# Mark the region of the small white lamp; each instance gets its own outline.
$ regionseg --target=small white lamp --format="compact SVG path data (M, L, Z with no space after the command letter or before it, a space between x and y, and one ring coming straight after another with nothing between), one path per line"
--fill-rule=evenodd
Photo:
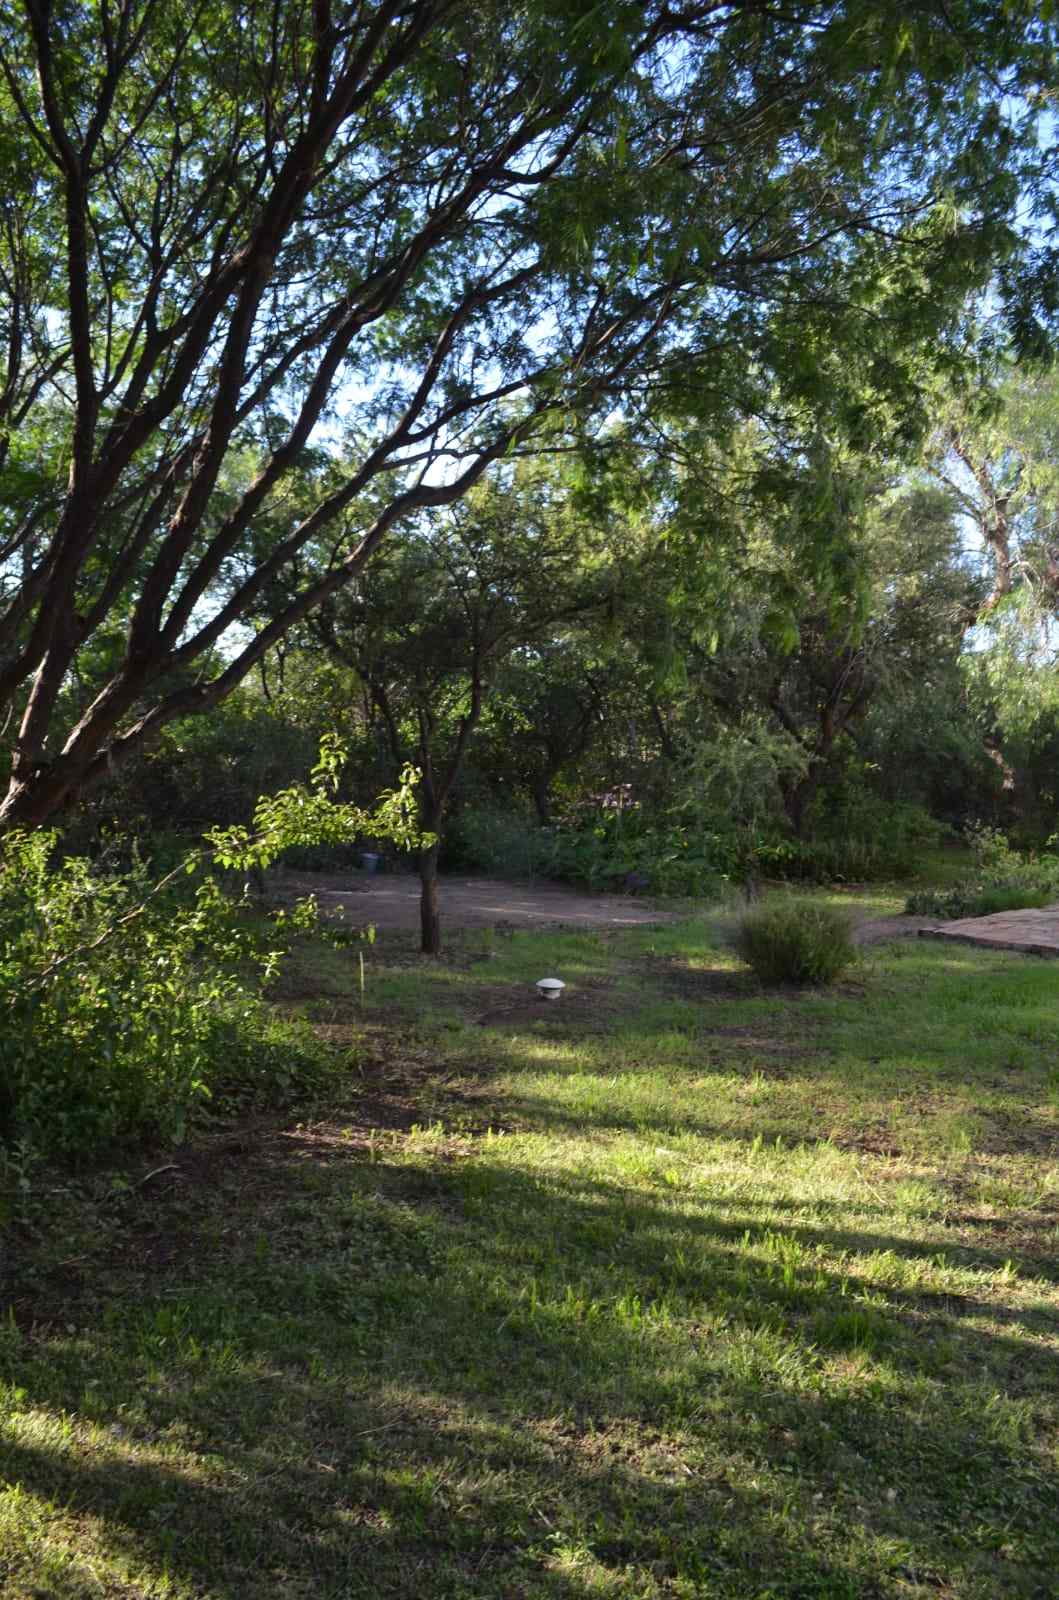
M536 983L537 992L540 998L554 1001L559 999L565 986L564 981L554 978L543 978Z

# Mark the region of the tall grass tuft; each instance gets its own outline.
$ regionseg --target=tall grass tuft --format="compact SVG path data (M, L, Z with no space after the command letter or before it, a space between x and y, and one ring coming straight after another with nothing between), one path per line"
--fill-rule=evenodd
M817 902L783 898L770 900L746 912L739 923L734 942L740 956L764 982L822 985L832 982L857 959L848 917L838 908Z

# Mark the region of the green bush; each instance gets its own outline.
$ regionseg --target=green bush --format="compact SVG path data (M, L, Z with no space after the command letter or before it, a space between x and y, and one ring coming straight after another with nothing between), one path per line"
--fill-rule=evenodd
M937 844L942 829L921 807L912 804L883 801L862 791L836 799L830 797L811 811L804 839L785 838L759 844L756 852L760 869L767 876L807 882L866 882L907 878L914 873L923 850Z
M703 897L720 895L726 875L735 869L736 857L733 847L719 835L649 820L641 811L585 810L572 822L545 829L525 815L486 807L465 807L448 832L445 866L481 871L504 877L553 878L595 891L622 891L631 873L645 882L652 894Z
M1038 889L1028 885L1002 883L987 885L971 880L949 889L920 891L908 896L905 909L909 914L936 917L940 920L954 920L990 915L1012 910L1041 908L1059 898L1059 886Z
M764 982L823 985L831 982L853 963L857 956L848 919L840 909L819 902L790 899L772 899L750 910L742 917L735 936L735 946L741 957Z
M132 848L127 866L110 869L74 854L59 859L55 834L14 832L0 838L0 1144L42 1154L84 1155L131 1135L182 1137L194 1112L210 1100L282 1095L326 1072L333 1058L309 1031L276 1022L260 996L279 955L262 947L247 928L239 903L227 898L213 873L263 870L289 847L346 845L362 835L412 848L422 839L415 824L414 770L403 772L398 788L381 796L373 811L334 799L345 754L339 740L325 735L311 780L257 800L252 828L213 829L204 846L155 881Z
M984 916L1012 910L1042 907L1055 897L1055 890L1035 889L1012 886L996 885L983 890L978 899L974 915Z
M820 831L800 840L767 827L756 833L733 824L731 817L702 815L683 818L636 807L623 810L584 808L555 828L542 828L526 814L483 806L466 807L453 822L446 840L445 866L509 877L551 877L594 891L621 891L630 875L646 880L651 894L716 898L727 884L755 876L804 883L887 881L912 874L923 847L936 841L939 829L918 806L877 804L837 817L829 814L819 819Z
M646 883L649 893L714 899L722 893L727 878L740 874L738 844L724 833L651 818L649 814L636 809L622 812L603 810L582 813L576 825L555 830L555 876L588 889L622 891L631 873Z
M49 1156L86 1156L129 1137L182 1138L195 1115L219 1100L275 1098L317 1080L329 1069L331 1057L307 1030L276 1022L258 993L275 959L241 926L239 910L209 878L192 891L147 898L150 887L142 868L107 873L80 856L55 860L55 835L15 833L0 841L0 1141Z
M1059 857L1049 853L1024 855L1012 849L1003 835L996 830L979 828L970 830L968 837L976 862L976 872L949 889L918 891L907 898L905 910L911 914L953 920L988 915L1010 910L1038 908L1059 899Z

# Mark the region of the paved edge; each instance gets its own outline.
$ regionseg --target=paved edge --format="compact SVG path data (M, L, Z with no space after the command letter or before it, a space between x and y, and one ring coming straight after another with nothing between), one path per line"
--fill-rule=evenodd
M1034 943L992 938L978 934L952 932L939 928L920 929L917 937L960 943L985 948L1039 956L1044 958L1059 959L1059 945Z

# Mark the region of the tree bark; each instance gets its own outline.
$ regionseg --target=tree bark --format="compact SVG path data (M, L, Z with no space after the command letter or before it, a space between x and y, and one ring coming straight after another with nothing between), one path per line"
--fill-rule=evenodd
M802 839L805 822L805 813L819 785L823 772L823 758L816 757L810 769L802 776L790 782L780 784L784 809L794 837L798 839Z
M439 848L436 844L418 853L418 864L421 886L420 908L421 916L421 953L433 956L441 955L441 937L439 907L439 890L437 865Z
M553 820L551 802L551 790L552 774L547 777L536 781L531 786L532 799L536 811L539 825L546 828L550 826Z

